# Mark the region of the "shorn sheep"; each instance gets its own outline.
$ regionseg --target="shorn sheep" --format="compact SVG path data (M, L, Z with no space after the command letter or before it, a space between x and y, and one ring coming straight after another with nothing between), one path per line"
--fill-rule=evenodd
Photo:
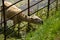
M39 17L35 15L33 15L29 16L24 14L26 13L22 12L22 13L19 12L23 11L14 5L10 7L8 6L12 5L13 4L7 1L4 1L5 8L9 7L8 9L5 9L5 14L6 20L13 16L14 16L13 18L9 19L12 20L13 20L13 24L15 25L16 24L20 21L21 23L21 21L25 21L31 23L38 24L42 24L43 22L43 20L39 18ZM25 30L23 28L24 31L22 31L21 36L24 34L25 35ZM26 28L27 33L30 29L28 28ZM2 10L4 8L1 6L0 10ZM3 12L1 13L2 15L2 19L3 17ZM21 14L18 15L15 14L18 14L19 13ZM13 15L16 15L16 16L15 16ZM20 31L21 31L21 30L20 29Z
M12 19L14 24L15 24L19 22L20 21L24 21L37 24L40 23L40 24L43 23L43 20L41 19L37 16L36 15L32 16L25 15L25 12L24 14L22 13L21 13L18 15L15 14L17 14L21 11L23 11L14 5L13 6L9 7L9 6L13 4L7 1L4 1L5 8L10 7L8 9L5 10L6 14L4 15L6 15L6 19L9 19L11 16L16 15L16 16L10 19L11 21ZM1 6L1 11L3 9ZM3 16L3 15L2 14L2 16ZM18 22L18 20L19 20L19 21Z

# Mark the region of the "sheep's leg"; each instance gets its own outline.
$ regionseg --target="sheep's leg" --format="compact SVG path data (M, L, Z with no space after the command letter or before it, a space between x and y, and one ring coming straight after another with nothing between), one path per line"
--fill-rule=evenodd
M19 16L17 14L17 18L18 26L18 38L21 38L20 28L21 30L20 26L21 20L19 20Z
M17 36L19 37L17 38L21 38L20 29L20 25L21 21L20 21L18 16L15 16L13 19L12 17L14 25L13 29L13 31L17 23L18 32Z

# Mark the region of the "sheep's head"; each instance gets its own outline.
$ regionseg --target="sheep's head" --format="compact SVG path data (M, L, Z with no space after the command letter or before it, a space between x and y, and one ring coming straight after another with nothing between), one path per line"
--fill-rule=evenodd
M37 16L35 15L29 17L33 20L32 21L38 24L39 22L39 24L43 24L43 20Z

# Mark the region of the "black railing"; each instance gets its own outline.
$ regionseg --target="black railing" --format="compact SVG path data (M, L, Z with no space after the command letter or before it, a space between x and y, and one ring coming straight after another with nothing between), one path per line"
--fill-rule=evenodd
M4 0L2 0L2 6L0 6L4 8L1 10L0 9L0 13L2 11L3 12L3 16L4 18L3 22L0 23L2 27L2 23L4 23L4 40L6 40L6 37L9 35L6 35L6 29L7 31L6 27L7 28L6 22L7 21L12 18L16 16L25 11L28 9L28 16L32 15L41 10L41 9L45 9L43 8L48 7L47 10L47 14L46 18L50 17L49 16L49 13L50 5L56 1L56 12L58 9L58 0L54 0L51 4L50 1L51 0L48 0L48 5L47 5L42 8L35 11L34 13L30 14L30 8L38 4L43 1L45 0L38 1L37 3L36 3L30 6L30 0L28 0L28 8L27 8L23 10L17 14L12 16L8 19L6 20L5 17L5 10L14 5L20 2L21 1L23 0L20 0L16 2L9 6L10 7L5 8L4 4ZM18 36L19 36L19 32L20 28L19 27L21 25L18 25ZM22 21L18 20L19 21L17 24L19 24L20 21L21 22ZM30 25L28 22L28 27ZM9 27L8 29L12 27L13 26ZM13 25L14 27L16 24ZM51 11L53 9L52 7ZM13 32L13 31L12 30L12 32Z
M2 5L3 3L2 7L3 5L3 11L4 23L4 40L6 40L6 26L5 15L5 9L4 0L2 0Z

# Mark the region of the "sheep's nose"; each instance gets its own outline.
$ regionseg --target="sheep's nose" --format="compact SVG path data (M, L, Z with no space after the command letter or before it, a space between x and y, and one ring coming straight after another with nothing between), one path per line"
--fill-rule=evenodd
M43 24L43 20L38 20L38 23Z

